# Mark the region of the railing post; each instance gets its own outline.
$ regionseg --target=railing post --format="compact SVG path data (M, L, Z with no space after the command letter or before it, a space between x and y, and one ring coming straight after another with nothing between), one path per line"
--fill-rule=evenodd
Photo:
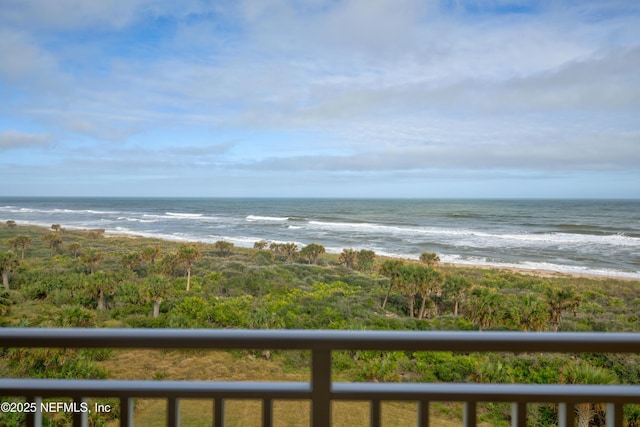
M608 403L606 409L606 427L622 427L623 423L623 405L618 403L614 404L612 403Z
M167 423L168 427L180 427L180 403L178 398L174 397L168 398L167 419Z
M476 427L477 422L476 417L476 402L472 401L464 402L463 411L463 427Z
M526 402L513 402L511 405L511 427L526 427L527 411L527 406Z
M88 411L76 411L73 415L73 427L88 427ZM76 404L76 409L81 409L83 402L86 406L87 402L86 398L81 397L73 400Z
M273 423L273 412L272 414L273 406L273 400L269 398L265 398L264 400L263 398L263 422L262 427L271 427Z
M558 427L574 427L575 422L575 418L574 405L571 403L559 403L558 408Z
M370 427L381 427L381 409L380 400L375 399L370 402Z
M36 407L35 412L30 412L26 414L26 427L42 427L42 414L41 410L42 404L42 397L27 397L27 402L31 402L35 403Z
M124 397L120 399L120 427L134 427L134 400L128 397Z
M417 423L418 427L429 427L429 401L423 400L418 402L418 418Z
M214 402L214 427L224 427L224 399L222 398L217 398Z
M331 386L331 350L312 350L312 409L312 427L329 427L331 420L331 402L330 398Z

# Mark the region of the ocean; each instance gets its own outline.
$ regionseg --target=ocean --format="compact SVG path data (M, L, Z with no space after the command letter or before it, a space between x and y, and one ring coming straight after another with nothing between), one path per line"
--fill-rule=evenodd
M424 251L437 252L443 262L474 265L539 269L566 273L599 275L640 279L640 200L528 200L370 199L166 198L4 198L0 199L0 220L49 227L56 222L67 228L99 228L115 234L129 234L175 240L210 242L225 240L243 247L251 247L258 239L273 242L295 242L301 247L310 243L323 244L328 252L339 253L345 248L370 249L381 255L415 259Z

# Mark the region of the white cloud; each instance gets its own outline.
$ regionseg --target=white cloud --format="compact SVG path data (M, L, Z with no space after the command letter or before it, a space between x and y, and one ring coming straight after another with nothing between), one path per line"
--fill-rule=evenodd
M194 157L214 167L270 173L281 170L372 173L376 171L431 171L439 169L562 171L636 170L640 163L637 116L640 109L640 10L627 2L515 2L515 6L536 9L530 13L507 13L512 2L463 3L371 0L324 1L248 0L210 3L197 0L180 3L162 0L106 1L63 0L57 3L9 0L0 5L0 87L8 98L0 109L5 117L34 122L56 141L82 141L89 152L85 157L73 152L59 154L79 162L105 150L102 141L118 141L107 145L114 153L112 166L151 163L147 170L154 171L155 166L183 168ZM188 135L192 129L206 129L215 141L231 141L233 132L242 134L242 151L231 142L211 143L186 138L156 146L154 136L163 132ZM168 21L167 27L153 27L160 36L144 36L145 26Z
M6 130L4 131L0 131L0 150L18 148L41 147L47 146L51 141L50 135L44 134L27 133L13 130Z

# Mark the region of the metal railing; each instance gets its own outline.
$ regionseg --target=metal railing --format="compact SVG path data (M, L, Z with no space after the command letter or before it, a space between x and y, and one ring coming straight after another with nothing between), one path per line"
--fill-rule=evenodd
M26 397L29 402L41 402L43 398L69 397L80 403L89 398L120 398L120 426L133 426L133 398L164 398L168 400L167 424L172 427L180 425L180 398L208 398L214 401L214 426L224 426L224 399L262 399L262 424L267 427L273 424L273 400L311 400L311 422L314 427L331 425L331 401L361 400L370 402L370 426L381 426L381 401L418 401L417 425L429 426L429 402L463 402L463 423L465 427L472 427L477 425L476 407L478 402L510 402L512 409L511 425L515 427L526 426L527 403L558 403L559 427L573 427L575 422L574 405L581 403L606 403L606 426L623 426L623 405L640 402L640 385L481 384L471 383L343 383L331 381L331 351L346 350L490 352L537 353L640 353L640 334L616 333L434 332L271 330L186 330L164 329L56 329L0 328L0 348L13 347L193 349L266 349L311 351L311 382L252 382L101 380L0 379L0 396ZM37 411L27 416L27 426L41 426L43 414ZM87 426L87 412L74 412L74 426Z

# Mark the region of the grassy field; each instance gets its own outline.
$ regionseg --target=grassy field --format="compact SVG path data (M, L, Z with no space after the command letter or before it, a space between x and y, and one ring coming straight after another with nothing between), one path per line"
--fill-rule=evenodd
M101 363L110 373L110 378L115 379L249 381L309 381L309 371L286 372L280 364L252 354L234 354L226 352L136 350L114 352L110 359ZM230 400L225 403L225 418L227 427L261 426L262 402L255 400ZM310 425L310 401L274 401L274 425L278 427L301 427ZM368 426L369 406L368 402L334 402L332 408L333 425L344 427ZM186 399L180 402L181 425L185 427L199 427L213 424L213 400ZM162 427L166 425L167 404L164 399L137 399L136 403L135 424L147 427ZM383 402L381 409L383 426L415 427L417 406L412 402ZM437 408L445 408L443 404L431 406L430 415L432 425L446 427L460 426L460 418L452 413L446 414ZM449 404L446 412L460 412L460 405ZM114 421L111 425L115 427L119 424ZM487 422L479 426L491 426Z

